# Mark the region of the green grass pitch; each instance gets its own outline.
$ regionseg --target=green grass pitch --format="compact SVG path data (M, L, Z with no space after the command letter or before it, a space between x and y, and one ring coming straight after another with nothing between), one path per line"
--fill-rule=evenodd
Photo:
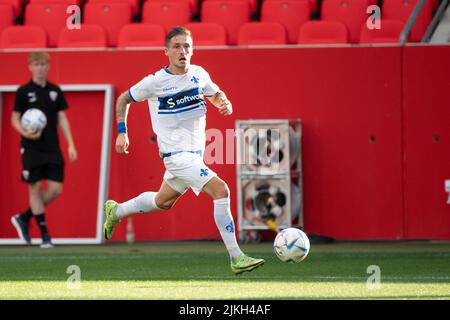
M224 245L218 241L181 241L177 242L153 242L130 245L124 244L108 244L96 246L57 246L53 249L19 246L0 247L0 300L7 299L145 299L149 300L248 299L450 299L450 242L369 242L324 244L312 244L308 257L300 264L286 264L275 258L270 241L257 244L242 244L242 249L251 256L266 258L266 264L255 271L238 276L232 274L229 265L229 261ZM367 285L370 274L366 271L371 264L380 267L380 287ZM66 272L70 265L79 266L81 274L80 288L76 288L68 279L72 274Z

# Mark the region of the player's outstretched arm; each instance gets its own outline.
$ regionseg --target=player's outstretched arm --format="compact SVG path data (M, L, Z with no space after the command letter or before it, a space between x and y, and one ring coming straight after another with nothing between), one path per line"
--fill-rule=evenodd
M220 113L225 116L231 115L233 111L232 105L230 101L228 99L226 95L223 91L219 91L213 96L208 98L211 102L212 104L218 108Z
M116 152L120 154L128 154L129 140L127 133L127 127L126 125L129 106L132 101L127 92L123 92L119 97L116 104L116 117L118 129L118 134L116 140Z

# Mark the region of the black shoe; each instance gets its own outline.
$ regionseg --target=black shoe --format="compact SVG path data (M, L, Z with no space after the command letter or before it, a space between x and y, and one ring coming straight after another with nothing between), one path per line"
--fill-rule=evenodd
M54 246L49 235L50 234L44 234L42 238L42 242L40 246L42 248L53 248Z
M21 239L27 243L25 244L31 244L31 238L29 234L29 230L28 229L29 225L22 220L19 214L15 215L16 216L11 217L11 222L16 229L20 238Z

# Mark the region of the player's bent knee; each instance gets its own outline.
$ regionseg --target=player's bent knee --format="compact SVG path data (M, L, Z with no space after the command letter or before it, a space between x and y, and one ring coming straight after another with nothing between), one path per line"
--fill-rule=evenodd
M212 178L206 185L203 190L205 192L211 197L215 200L217 199L228 198L230 194L229 189L227 185L224 181L219 178Z
M162 210L168 210L172 208L172 204L166 204L158 205L157 203L159 209L160 208Z
M159 209L164 210L168 210L172 208L174 203L173 201L158 201L157 197L155 200L155 202L156 204Z
M223 183L221 186L216 189L215 196L214 198L217 199L228 198L230 193L229 190L229 189L226 183Z

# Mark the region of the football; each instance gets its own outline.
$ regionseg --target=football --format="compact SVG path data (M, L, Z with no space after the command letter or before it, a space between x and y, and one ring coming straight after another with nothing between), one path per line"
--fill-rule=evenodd
M284 262L293 263L298 263L306 258L309 252L310 248L310 244L309 239L305 233L299 229L295 228L288 228L279 232L276 237L273 245L275 253L280 260Z
M35 108L31 108L26 111L22 116L21 120L21 124L24 130L32 132L35 132L40 131L44 129L47 123L47 119L44 113L39 109Z

